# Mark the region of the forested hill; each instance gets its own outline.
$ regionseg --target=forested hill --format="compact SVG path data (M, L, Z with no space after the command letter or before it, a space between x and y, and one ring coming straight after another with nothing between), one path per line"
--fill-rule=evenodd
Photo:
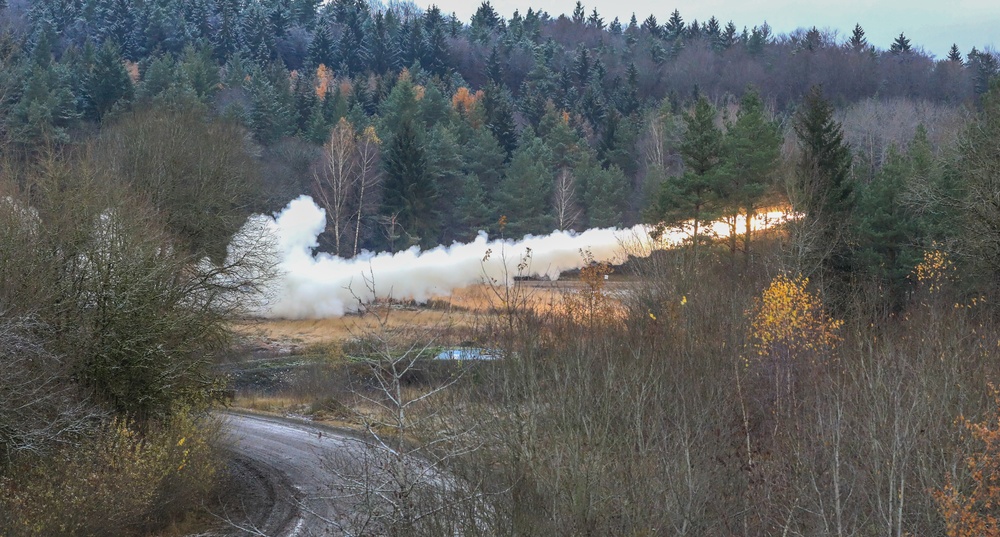
M872 135L863 168L877 169L892 141L910 140L915 124L949 120L961 106L975 105L999 66L993 53L955 50L945 60L932 60L902 34L891 44L869 43L860 25L845 42L814 29L775 36L765 23L749 28L724 22L725 13L706 21L686 20L679 11L609 20L579 4L571 15L550 15L533 9L503 19L486 1L468 22L434 9L393 1L388 7L360 0L0 0L0 142L8 150L30 153L42 145L78 143L94 126L143 121L137 116L157 108L246 125L257 145L265 177L264 197L273 209L292 195L316 190L319 147L332 141L371 149L366 163L351 159L372 184L367 199L351 194L325 200L334 227L330 246L349 255L361 247L395 248L460 240L508 215L509 233L628 224L638 220L661 179L682 170L676 139L682 131L681 113L704 95L726 116L750 86L757 89L766 108L787 126L787 119L812 86L848 115L844 121L870 116L884 131ZM872 102L916 110L912 125L884 133L895 122L880 120Z

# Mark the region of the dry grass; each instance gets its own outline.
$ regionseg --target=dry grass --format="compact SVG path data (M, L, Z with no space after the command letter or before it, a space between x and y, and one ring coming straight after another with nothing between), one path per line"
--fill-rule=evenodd
M360 334L371 332L376 326L376 320L369 316L353 314L338 318L293 320L281 319L260 319L244 320L235 326L236 332L247 338L287 349L291 347L293 352L299 354L298 350L312 346L344 342ZM450 296L437 298L422 306L402 306L389 317L388 328L408 327L431 330L441 327L452 333L470 332L481 323L483 315L489 313L494 304L499 302L496 293L503 290L495 290L486 285L475 285L455 290ZM555 281L521 281L521 286L527 297L527 306L540 313L563 308L565 295L580 289L586 285L574 278ZM628 284L613 276L607 287L608 294L613 296L616 290L624 289ZM441 336L445 334L438 333L432 335Z

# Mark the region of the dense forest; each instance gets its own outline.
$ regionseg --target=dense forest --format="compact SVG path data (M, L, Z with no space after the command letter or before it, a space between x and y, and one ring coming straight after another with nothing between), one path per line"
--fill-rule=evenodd
M504 19L485 1L469 22L406 2L286 0L0 0L0 535L139 535L178 526L213 493L222 459L207 412L228 390L210 365L232 347L231 320L249 314L275 261L251 252L267 250L267 237L238 232L250 214L274 211L306 192L327 210L321 249L344 257L466 241L480 231L508 237L648 222L658 231L691 222L686 247L619 268L644 283L613 304L601 284L610 267L594 264L561 315L517 308L518 287L503 293L496 317L469 338L508 357L494 368L451 386L446 406L463 409L436 424L464 430L445 444L461 456L433 458L471 487L425 517L371 530L372 534L677 535L989 535L997 533L997 398L1000 278L1000 57L991 50L952 51L936 60L901 33L892 43L869 43L860 24L844 40L811 27L784 36L767 27L685 19L679 11L609 20L578 2L572 13L558 16L531 9ZM702 230L707 221L751 215L774 206L791 207L799 217L780 230L736 235L721 244ZM438 448L433 433L399 422L400 436Z
M860 176L871 180L893 146L905 148L921 123L935 152L953 137L999 67L994 54L973 49L935 62L901 35L884 50L868 42L860 25L844 43L814 29L774 36L766 24L743 29L716 19L687 21L675 10L660 24L655 16L608 21L579 4L569 17L531 10L503 20L486 1L467 24L433 7L425 11L410 4L370 5L365 2L266 1L110 2L12 2L4 10L2 141L8 153L29 154L40 146L77 142L103 124L99 138L109 138L147 122L147 115L189 116L244 127L253 135L255 146L245 148L260 160L262 185L245 207L276 209L297 193L314 192L330 212L329 248L341 255L354 255L361 249L387 250L465 240L507 215L509 235L632 224L640 220L665 177L680 174L684 111L703 96L719 111L718 124L731 124L745 92L756 91L768 121L776 121L783 137L791 131L791 115L812 86L821 86L824 98L840 111Z

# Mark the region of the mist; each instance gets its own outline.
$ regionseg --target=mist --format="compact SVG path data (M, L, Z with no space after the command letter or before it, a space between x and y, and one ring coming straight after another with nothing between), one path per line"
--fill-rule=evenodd
M412 299L422 303L433 297L447 297L456 289L487 281L508 285L515 276L541 277L556 280L562 272L583 267L587 262L583 252L595 261L622 262L629 255L644 256L656 249L676 246L690 235L683 229L667 233L658 240L652 240L649 226L641 225L626 229L592 229L581 232L557 231L545 236L528 236L521 239L489 239L484 231L472 242L421 250L417 247L394 253L365 253L349 259L316 252L319 236L326 228L325 212L308 196L302 195L273 217L256 216L247 225L264 226L273 237L278 273L267 288L269 298L257 313L266 318L309 319L336 317L357 311L365 304L378 299ZM760 215L755 219L754 229L763 229L782 220L785 213L774 212ZM721 236L729 236L729 225L719 222L705 229Z

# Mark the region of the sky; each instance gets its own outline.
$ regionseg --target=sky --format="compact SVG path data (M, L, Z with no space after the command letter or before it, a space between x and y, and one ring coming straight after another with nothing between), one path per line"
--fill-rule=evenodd
M965 55L973 48L1000 48L1000 0L951 0L946 2L925 0L893 1L861 0L762 0L755 2L728 0L675 0L671 2L652 0L591 0L582 1L588 16L595 7L607 23L617 17L626 25L634 11L640 23L652 13L662 25L674 9L678 9L686 23L696 19L703 22L714 15L724 24L732 20L739 30L767 22L775 33L789 33L799 28L817 27L837 32L842 42L849 35L856 24L861 24L870 43L881 49L888 49L894 38L902 32L916 45L938 58L943 58L954 42ZM575 6L576 0L491 0L494 9L508 19L517 8L523 14L530 7L544 10L554 17L564 13L569 15ZM435 3L446 13L455 12L466 24L482 1L458 0L417 0L417 4L425 8Z

